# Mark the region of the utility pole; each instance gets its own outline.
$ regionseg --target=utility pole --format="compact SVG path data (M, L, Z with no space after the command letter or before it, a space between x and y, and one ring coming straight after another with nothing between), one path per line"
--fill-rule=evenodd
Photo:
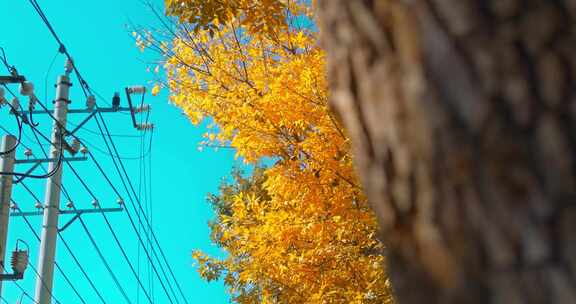
M93 209L77 209L71 200L66 205L70 210L60 210L63 166L67 162L87 160L86 153L92 155L75 134L79 130L97 114L103 113L130 112L134 128L141 131L154 128L152 123L137 124L134 113L150 111L150 106L143 104L144 96L139 107L132 106L131 94L145 94L146 88L142 86L129 87L125 89L129 107L121 107L119 93L114 94L111 107L96 107L94 95L87 96L86 109L69 109L70 74L75 69L68 55L64 74L58 77L56 87L56 95L52 111L41 103L43 110L35 110L34 107L38 100L34 94L34 86L12 68L10 76L0 76L0 84L20 84L20 94L29 97L28 110L19 110L19 100L15 96L11 105L11 114L24 118L38 114L49 114L54 120L51 133L51 145L49 154L44 158L31 158L32 152L28 148L25 154L28 159L15 159L15 149L19 142L13 135L3 136L0 148L3 153L0 157L0 296L2 289L2 280L22 280L28 263L29 249L20 250L16 241L16 249L12 255L11 264L13 273L5 274L5 259L9 216L28 216L43 215L43 221L37 266L38 274L36 281L34 302L38 304L50 304L53 297L54 270L57 236L84 214L97 213L120 212L124 211L123 200L118 198L119 208L101 208L97 200L92 201ZM42 211L34 212L24 212L15 204L11 206L12 185L22 182L25 178L46 178L46 185L44 205L37 204ZM66 129L68 114L82 114L89 114L71 131ZM47 174L43 175L32 175L33 171L43 163L49 163ZM73 214L74 216L59 228L58 224L60 215ZM14 172L14 167L19 164L31 165L26 172ZM0 105L6 102L3 91L0 87ZM64 138L69 136L74 138L70 145ZM83 157L74 157L77 152L81 152ZM72 157L63 157L66 150ZM82 88L88 88L84 81ZM83 81L78 74L79 81Z
M95 108L95 100L93 96L89 96L86 105L86 109L68 109L69 102L70 74L73 69L73 63L67 60L65 74L58 77L56 88L56 97L53 111L46 110L37 110L21 111L20 115L46 114L53 113L54 123L52 128L50 153L47 159L18 160L14 163L36 163L25 173L30 173L43 162L49 162L48 171L54 173L47 178L44 204L41 240L37 267L39 275L36 281L35 294L35 303L42 304L50 304L52 299L53 281L57 235L68 227L83 214L113 212L123 212L123 202L119 200L120 208L100 208L97 202L93 202L95 209L90 210L86 209L60 210L60 202L62 178L62 171L64 162L86 160L86 157L66 158L63 154L65 150L73 154L77 152L79 147L74 145L70 146L63 137L72 136L85 124L98 113L112 113L129 111L132 116L133 122L135 113L149 111L151 106L143 105L133 108L130 94L145 94L146 88L139 86L125 88L129 107L120 107L120 101L117 95L113 98L113 104L111 108ZM66 130L67 114L90 113L90 115L77 125L72 131ZM58 226L59 214L74 214L76 215L60 228ZM134 123L134 127L138 130L145 130L154 128L153 123L139 124ZM20 212L11 212L10 216L40 215L36 212ZM69 208L73 208L72 202L69 202ZM33 92L28 92L31 97L33 97Z
M46 185L45 200L41 240L38 263L38 269L41 277L36 281L35 296L35 302L39 304L50 304L52 296L52 292L54 269L54 265L58 227L58 220L60 209L60 204L62 173L62 162L53 161L49 163L48 172L55 172L52 176L47 178ZM65 131L69 101L69 89L71 85L69 77L72 67L72 63L68 60L66 64L65 74L58 77L56 88L56 98L54 101L54 118L57 120L53 123L51 139L50 157L55 159L62 158Z
M8 226L11 196L12 192L13 179L11 175L1 175L0 178L0 251L0 274L4 274L6 248L8 231ZM0 172L13 172L15 160L15 150L0 156ZM2 142L0 148L2 152L6 152L15 147L17 141L15 137L11 135L7 135L2 137ZM0 280L0 296L2 291L2 280Z

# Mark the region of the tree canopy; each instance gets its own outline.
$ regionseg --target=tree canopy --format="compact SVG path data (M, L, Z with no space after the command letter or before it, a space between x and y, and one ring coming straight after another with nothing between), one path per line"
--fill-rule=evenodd
M210 257L200 252L194 252L201 275L208 280L223 279L237 303L383 303L392 301L389 283L384 272L383 246L376 238L376 221L353 171L349 140L328 107L325 54L318 45L313 16L308 1L167 1L167 13L179 17L180 22L170 41L151 41L146 45L159 48L165 57L166 83L159 83L154 89L168 88L172 102L184 111L193 124L207 123L212 131L206 134L205 146L234 148L238 157L248 164L258 165L264 162L269 166L257 167L248 178L236 171L231 182L223 184L219 194L211 195L209 199L215 207L217 218L211 223L213 240L228 253L224 259Z

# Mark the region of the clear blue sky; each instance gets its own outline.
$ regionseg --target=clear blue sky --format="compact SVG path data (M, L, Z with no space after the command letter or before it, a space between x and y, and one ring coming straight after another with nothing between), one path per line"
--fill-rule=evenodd
M191 250L200 249L213 254L223 254L210 242L207 222L213 214L205 200L206 193L216 191L221 178L229 173L234 162L231 151L198 151L197 147L205 130L191 125L179 109L169 104L164 93L156 97L148 96L146 101L152 105L151 121L155 124L152 158L152 183L153 225L169 261L190 303L226 303L230 300L221 283L206 283L197 275L191 256ZM146 72L146 63L154 58L149 54L142 54L136 48L125 26L130 21L143 26L157 24L155 17L139 0L61 1L39 1L44 11L72 55L79 69L92 88L107 98L129 85L145 84L150 88L153 74ZM52 69L48 71L58 46L28 1L3 1L0 5L0 45L5 49L8 60L35 85L37 95L44 100L45 80L47 75L48 101L53 99L55 78L62 72L63 56L57 56ZM125 303L90 243L79 223L75 222L63 234L108 303ZM137 303L137 284L105 224L100 214L83 215L83 217L133 303ZM92 163L88 162L73 164L96 193L103 207L115 207L116 196ZM58 242L57 261L88 303L100 303L95 294L60 242ZM138 260L137 240L125 213L113 213L108 215L135 266ZM31 248L31 265L36 267L38 243L21 218L10 218L8 251L12 250L18 238L26 240ZM64 182L78 208L90 208L91 198L66 166ZM112 133L135 135L140 134L131 127L129 116L121 114L104 114ZM56 270L54 296L63 303L81 303ZM137 157L140 152L139 138L121 137L114 139L124 157ZM33 211L35 202L20 185L14 188L14 197L24 211ZM92 149L117 186L122 189L120 181L108 156ZM16 303L22 294L12 282L5 282L2 295L10 303ZM71 108L82 108L86 102L75 79L71 95ZM140 162L136 160L124 160L133 181L138 188ZM30 267L20 285L33 296L35 274ZM0 125L15 131L14 123L5 106L0 111ZM100 137L81 130L80 137L104 150L106 148ZM42 200L45 180L29 180L28 184ZM154 292L156 303L169 303L163 293L159 283L155 279ZM47 135L51 124L49 120L37 117L40 129ZM141 251L140 269L146 285L147 275L144 255ZM30 218L36 232L41 230L41 217ZM70 115L70 122L79 122L85 115ZM91 130L98 130L93 120L86 127ZM61 216L60 225L64 224L71 216ZM33 142L24 137L24 143L33 147ZM141 293L139 303L147 303ZM23 157L23 149L18 149L18 156ZM22 303L34 303L25 297ZM163 1L154 1L161 7ZM24 133L31 137L28 129Z

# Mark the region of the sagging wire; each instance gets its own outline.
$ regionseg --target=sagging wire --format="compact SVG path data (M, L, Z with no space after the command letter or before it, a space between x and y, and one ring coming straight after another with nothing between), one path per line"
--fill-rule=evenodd
M27 121L24 115L24 120L21 120L21 118L18 113L18 111L11 103L7 103L11 110L10 112L13 113L17 123L18 129L18 134L16 143L11 147L4 151L0 151L0 155L7 155L11 153L16 150L16 149L19 145L21 141L22 133L22 127L23 123L27 123Z
M59 46L59 52L63 54L72 62L73 62L72 58L66 47L60 38L57 34L41 8L36 0L29 0L29 2L33 7L44 23L58 44ZM92 91L88 84L82 76L74 64L73 66L73 70L79 82L84 95L88 98L88 93L92 93Z
M11 109L11 113L14 114L18 122L19 130L19 134L17 142L15 145L6 151L3 151L1 155L13 152L17 147L20 144L22 132L22 124L24 123L28 125L35 135L40 132L36 128L39 124L34 122L33 112L35 104L40 104L43 109L57 122L57 135L60 135L59 142L60 140L60 145L58 148L59 154L57 164L52 171L41 175L35 175L27 173L7 172L0 172L0 175L21 177L19 180L29 177L29 178L42 179L51 177L60 169L63 158L63 153L65 130L59 122L50 112L47 108L33 93L33 84L22 81L20 84L21 86L21 94L29 96L29 118L26 116L21 114L15 106L18 106L20 111L24 112L20 103L16 102L13 104L7 103ZM13 92L9 91L15 99L16 97Z
M52 177L60 169L63 159L64 138L62 128L59 127L58 132L60 136L60 144L58 150L59 150L57 163L55 167L52 171L45 174L39 175L30 174L14 172L1 172L0 170L0 175L9 176L14 176L26 178L42 179ZM32 126L30 126L34 132L39 132Z
M1 47L0 46L0 50L2 54L2 55L0 58L0 60L10 73L15 76L16 74L17 76L17 71L15 67L15 66L9 64L6 57L4 49Z
M8 92L13 98L13 102L8 102L4 97L4 90L0 89L0 106L4 103L10 107L10 113L14 115L18 126L18 135L17 140L13 147L11 147L5 151L0 151L0 155L7 155L13 152L20 145L22 136L22 128L23 124L28 124L32 126L38 126L38 123L35 124L33 118L32 111L35 103L34 96L30 96L31 100L29 103L30 116L29 119L24 115L20 114L18 108L22 109L21 105L16 95L10 90L6 84L2 83L2 85ZM0 59L12 76L19 76L15 66L8 63L4 49L0 46L1 55ZM33 89L32 85L21 81L20 83L21 87L21 91Z
M0 107L5 103L11 108L11 113L15 115L19 131L16 144L5 151L0 151L0 155L7 155L13 152L19 145L21 140L22 132L22 122L27 123L27 121L23 115L23 121L20 121L20 117L17 110L13 104L7 101L4 97L4 90L0 87ZM8 63L4 49L0 46L1 57L0 55L0 60L5 67L12 76L18 76L16 68ZM13 98L15 104L19 104L16 95L10 90L6 84L2 83L2 85L8 92Z
M22 130L23 124L27 124L35 134L39 131L35 128L39 125L33 122L32 109L33 111L33 106L37 101L47 112L48 110L33 94L30 98L34 101L29 103L30 117L30 122L26 116L21 114L15 106L14 104L7 103L11 109L11 113L16 117L19 129L17 142L14 146L7 150L2 152L1 156L13 152L21 142ZM19 179L28 178L42 179L52 177L60 169L63 158L64 138L64 131L61 125L59 123L57 133L60 137L59 142L60 142L58 159L57 164L52 171L41 175L36 175L27 173L9 172L4 172L0 171L0 175L22 177ZM18 108L23 112L22 106L18 103Z

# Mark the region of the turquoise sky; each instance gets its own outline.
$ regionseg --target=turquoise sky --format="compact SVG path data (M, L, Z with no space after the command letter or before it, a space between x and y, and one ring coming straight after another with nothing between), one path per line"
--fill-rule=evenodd
M198 145L206 129L192 126L179 109L169 104L164 92L156 98L148 95L145 101L154 107L150 119L155 125L152 154L152 190L153 226L170 263L190 303L228 303L229 299L221 283L205 283L197 274L191 258L191 251L198 248L213 254L223 254L209 241L209 230L206 224L213 214L205 200L206 193L216 191L221 179L229 173L234 163L232 151L198 151ZM77 66L91 87L106 98L130 85L145 84L150 88L153 75L146 71L146 63L154 60L153 54L144 54L137 50L125 26L129 21L142 26L157 25L157 20L140 0L62 1L38 1L48 18L74 58ZM58 46L29 3L23 1L1 1L0 6L0 46L5 49L8 61L17 67L19 72L35 84L36 94L43 100L47 88L47 103L53 99L55 78L62 72L64 57L57 54ZM79 222L75 222L62 233L108 304L125 302L90 243ZM83 217L132 303L147 303L143 294L137 295L137 284L100 214L90 214ZM102 207L116 207L116 196L91 161L73 164L97 195ZM96 295L59 241L56 259L87 303L100 303ZM125 213L113 213L108 216L135 266L138 264L138 247L136 238ZM38 243L22 219L12 217L10 221L8 251L12 250L18 238L25 240L31 246L31 265L36 267ZM65 165L64 184L78 208L90 208L91 198ZM111 133L125 135L140 135L131 126L130 116L121 114L104 114ZM54 296L62 303L81 303L70 287L56 270ZM114 137L115 142L124 158L139 156L141 146L139 137ZM19 185L14 188L14 198L24 211L34 211L35 200ZM89 132L98 128L92 120L79 134L81 138L102 150L106 149L102 138ZM93 148L93 152L118 188L122 189L121 183L108 156ZM12 282L4 282L2 296L10 303L16 303L22 293ZM83 108L85 101L77 81L73 79L70 108ZM123 160L137 189L140 179L140 160ZM33 297L36 276L32 269L28 268L25 279L18 283ZM7 107L0 109L0 125L12 131L17 130L13 118L7 115ZM27 180L27 184L43 200L45 180ZM154 296L157 303L169 303L158 282L154 280ZM148 276L144 253L140 252L140 272L146 286ZM51 121L36 116L39 127L46 135L50 131ZM38 216L29 218L36 231L40 231L42 219ZM70 115L70 122L75 123L85 118L84 114ZM41 155L40 150L25 136L22 142L35 148L34 153ZM64 215L59 218L61 226L71 218ZM23 149L18 149L17 158L23 158ZM32 139L30 130L25 129L25 134ZM25 297L22 303L34 303ZM24 170L25 166L19 166L16 171ZM154 1L161 7L162 1Z

